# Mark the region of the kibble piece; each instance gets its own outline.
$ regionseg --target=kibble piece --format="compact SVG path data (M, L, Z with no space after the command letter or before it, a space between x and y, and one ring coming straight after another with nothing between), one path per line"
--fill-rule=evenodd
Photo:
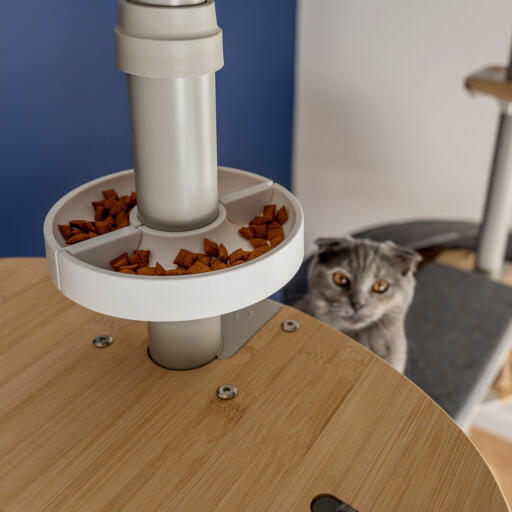
M110 228L111 229L113 227L114 223L114 217L113 219L112 215L108 215L104 220L104 221Z
M280 228L282 226L278 222L274 220L269 224L268 225L268 231Z
M92 232L87 233L87 234L89 238L93 238L98 236L97 233L90 231Z
M254 236L253 232L250 229L246 227L242 227L239 231L240 235L248 239L253 238Z
M122 211L116 216L115 221L117 228L121 228L129 226L129 220L127 215L125 211Z
M229 265L231 267L232 267L246 262L245 261L244 259L240 259L238 260L237 260L231 263L231 261Z
M165 270L162 265L158 262L157 262L155 266L155 270L157 275L165 275Z
M229 256L229 259L230 265L231 263L241 259L244 260L248 257L249 253L239 248L231 253Z
M187 268L187 269L191 267L197 259L198 255L184 249L180 249L180 250L173 262L175 264Z
M138 265L136 264L132 265L129 265L123 266L118 270L120 271L124 270L128 270L135 271L138 267Z
M104 207L104 205L105 201L103 200L99 201L92 201L92 205L95 210L99 207Z
M259 225L266 224L267 221L262 217L264 216L256 216L251 220L249 224L252 225Z
M266 238L268 233L268 226L265 224L261 225L256 225L250 226L250 230L252 233L254 238Z
M98 206L95 210L94 220L97 221L102 221L105 212L105 208L102 206Z
M284 232L281 226L278 227L280 228L269 230L268 233L268 239L271 240L277 236L282 236L284 239Z
M157 275L157 273L154 267L146 266L145 267L139 268L136 270L137 274L142 275Z
M217 243L205 238L204 241L204 253L209 256L216 257L218 256L219 249Z
M71 226L67 225L58 225L58 227L61 233L66 240L72 236L73 236L73 230Z
M219 260L225 263L228 261L228 252L225 246L221 243L219 245L219 249L218 258Z
M115 201L119 200L118 199L118 196L115 190L113 189L109 189L101 192L107 201L109 199Z
M150 250L135 250L129 258L130 264L137 264L141 267L145 267L149 265Z
M136 191L133 191L130 196L131 203L135 205L137 202L137 198Z
M209 267L211 263L212 257L207 255L198 253L198 256L197 261L199 261L203 264Z
M261 253L259 254L263 254L270 251L271 249L271 247L267 245L265 246L261 246L254 250L253 252L255 251Z
M270 205L265 205L263 211L263 217L265 221L269 223L272 222L276 213L276 207L275 203Z
M109 215L104 221L97 221L95 222L95 226L97 233L101 235L109 232L112 231L112 230L114 223L113 217Z
M192 274L209 272L210 268L199 261L198 260L185 272L188 274Z
M252 260L262 255L263 253L259 251L255 250L253 250L250 254L246 261L248 261Z
M284 236L280 235L278 235L270 240L271 248L273 248L280 244L284 239Z
M223 262L218 259L217 259L210 265L211 270L221 270L227 268L227 265Z
M103 221L96 221L95 224L96 230L99 235L105 234L109 232L110 232L112 224L107 223L109 222Z
M115 201L109 210L109 213L114 216L118 215L119 213L124 212L127 210L127 205L120 202L119 201Z
M76 234L71 237L67 239L67 243L70 244L72 244L87 240L90 237L85 233L78 233L80 234Z
M108 211L112 208L115 202L115 200L111 199L105 199L103 204L105 209Z
M283 224L288 220L288 215L285 207L283 205L276 214L275 216L275 220L280 224L282 225Z
M262 238L251 238L249 241L254 248L256 248L262 246L267 246L267 240Z
M130 265L128 253L125 252L117 257L110 261L110 264L114 270L118 270L122 267Z
M129 205L131 204L131 199L129 195L124 195L119 197L119 202L124 204L128 206Z
M96 230L94 225L90 222L86 220L80 219L78 220L72 220L68 223L73 227L76 227L86 232L92 231L95 232Z
M124 267L119 270L120 273L128 274L132 274L136 275L137 273L133 270L132 270L127 267Z
M167 270L165 271L165 275L170 276L182 275L186 274L186 270L182 268L177 268L175 269Z
M72 228L72 232L71 235L74 236L74 235L83 234L83 231L79 229L76 228Z

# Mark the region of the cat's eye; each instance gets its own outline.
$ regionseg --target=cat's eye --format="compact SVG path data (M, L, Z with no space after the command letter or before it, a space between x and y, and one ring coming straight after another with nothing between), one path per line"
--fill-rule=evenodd
M387 281L380 279L382 280L378 280L373 283L372 288L373 292L378 293L382 293L386 292L389 288L389 284Z
M335 272L333 275L333 280L335 284L341 287L347 287L349 286L350 282L347 276L342 272Z

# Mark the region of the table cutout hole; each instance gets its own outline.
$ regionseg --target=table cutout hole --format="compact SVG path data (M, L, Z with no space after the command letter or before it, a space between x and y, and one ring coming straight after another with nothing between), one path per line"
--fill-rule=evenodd
M327 494L323 494L317 496L312 500L310 508L311 512L358 512L358 511L346 503L342 501L334 496Z

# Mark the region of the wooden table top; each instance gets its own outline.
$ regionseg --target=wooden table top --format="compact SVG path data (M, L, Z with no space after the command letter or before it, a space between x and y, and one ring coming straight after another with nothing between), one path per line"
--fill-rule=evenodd
M312 499L319 494L331 493L361 512L414 511L509 511L496 481L476 449L454 422L411 382L354 341L314 319L285 306L231 359L217 360L198 370L182 372L167 371L153 364L146 355L146 324L106 317L86 310L63 297L50 283L43 259L0 259L0 511L69 511L309 511ZM221 402L214 394L217 387L228 382L237 385L239 392L235 399ZM115 342L107 349L95 349L90 341L102 332L115 336ZM283 319L298 319L301 328L296 333L285 333L279 328Z

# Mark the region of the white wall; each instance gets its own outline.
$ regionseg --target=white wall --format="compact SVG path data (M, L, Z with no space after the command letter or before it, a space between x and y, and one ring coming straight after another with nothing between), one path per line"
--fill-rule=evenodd
M319 235L335 235L383 222L421 218L453 218L474 220L480 218L496 128L497 110L495 102L485 97L470 97L462 86L464 77L483 66L507 62L512 24L512 2L508 0L391 0L300 0L299 7L295 122L294 187L305 209L307 247L311 249L313 240Z

